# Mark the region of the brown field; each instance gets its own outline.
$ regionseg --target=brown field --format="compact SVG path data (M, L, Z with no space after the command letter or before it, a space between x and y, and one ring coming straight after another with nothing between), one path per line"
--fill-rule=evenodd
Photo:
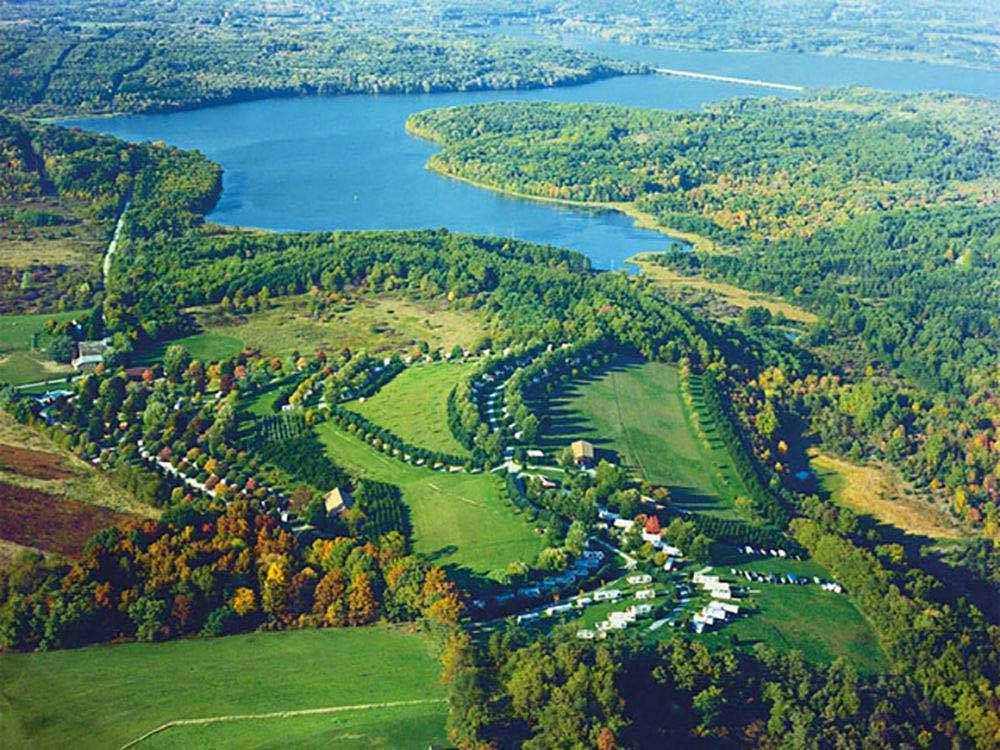
M68 470L62 457L52 453L26 449L8 445L0 444L0 467L19 475L35 479L49 480L68 479L77 475L73 472Z
M0 481L27 489L31 489L80 503L122 513L158 518L161 511L140 501L113 483L107 475L55 443L43 433L18 423L9 415L0 410ZM63 471L65 476L38 477L28 473L24 464L11 458L18 455L31 456L30 471Z
M95 533L103 528L133 520L135 516L116 512L109 509L72 500L32 488L20 487L0 480L0 538L21 545L29 546L71 557L79 557L87 540Z
M642 269L640 270L657 284L665 288L681 288L714 293L727 303L741 309L753 306L762 307L769 310L773 315L783 314L787 319L805 324L810 324L818 320L817 315L784 301L774 299L762 294L746 290L723 282L710 280L700 276L685 276L665 267L643 261L643 255L638 255L627 261Z
M958 539L963 537L962 532L936 507L915 497L909 497L904 494L901 479L887 467L858 465L813 449L811 464L834 501L858 513L870 515L879 521L896 527L906 532L936 539Z

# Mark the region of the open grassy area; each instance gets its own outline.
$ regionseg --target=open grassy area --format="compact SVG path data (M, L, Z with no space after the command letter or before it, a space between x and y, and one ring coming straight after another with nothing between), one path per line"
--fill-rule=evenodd
M689 276L678 273L669 268L645 261L641 254L629 259L629 263L633 264L657 284L665 288L680 288L713 293L730 305L742 309L754 306L766 308L775 316L780 314L789 320L805 324L813 323L818 319L815 314L782 300L735 286L727 283L708 279L702 276Z
M780 651L800 650L809 662L827 664L839 657L845 658L861 672L869 674L884 670L886 664L873 630L846 595L824 591L821 586L759 583L746 584L743 578L731 576L728 565L716 567L713 572L728 580L748 585L751 593L735 601L741 608L741 615L698 636L684 627L685 635L710 647L736 647L749 650L757 643L765 643ZM665 623L652 632L648 628L657 618L674 617L679 622L689 617L707 604L712 597L698 589L691 601L680 605L675 583L689 579L690 569L670 583L656 583L652 585L661 596L651 601L657 613L630 627L629 631L649 643L668 640L679 632ZM613 611L621 611L638 602L634 597L635 590L646 586L629 586L624 579L608 585L623 591L621 601L594 604L564 620L541 618L533 627L544 631L556 623L569 622L568 632L573 633L579 628L593 628ZM814 562L767 558L747 558L732 564L740 569L764 573L792 573L808 577L817 576L829 581L830 575Z
M410 508L415 549L435 558L437 563L449 568L456 579L474 587L474 582L468 580L469 573L482 574L504 567L513 560L531 561L542 547L542 540L527 519L517 514L501 497L502 486L498 477L484 474L448 474L410 465L384 455L329 423L323 423L316 429L333 461L364 476L395 484L401 488L403 499Z
M160 344L143 352L135 358L136 364L153 364L162 360L168 346L173 345L180 345L187 351L192 358L205 362L212 362L232 356L242 351L246 346L246 342L242 339L229 335L208 331L184 337Z
M52 379L71 373L71 367L51 361L43 352L33 348L35 334L42 334L46 323L51 320L59 321L70 320L83 314L79 311L46 314L0 315L0 382L8 382L16 385Z
M894 526L908 533L935 539L960 539L965 535L939 509L915 497L907 496L904 492L901 479L888 467L858 465L818 451L812 451L810 464L817 475L822 488L829 493L833 501L858 513L872 516L880 522Z
M0 746L43 748L117 748L168 721L443 698L434 650L425 637L386 627L258 633L214 639L106 646L44 653L0 655ZM442 702L403 708L371 708L326 714L240 721L168 729L134 747L249 747L426 748L433 743L443 745L446 705Z
M696 435L681 395L677 368L661 363L621 359L604 373L572 384L562 393L542 406L548 413L550 426L541 443L551 451L580 438L592 441L601 456L631 467L647 480L670 487L674 503L687 509L736 516L730 502L743 490L724 448L720 446L708 449Z
M873 630L847 596L828 592L816 585L789 585L751 584L755 593L739 603L749 614L743 615L721 628L699 636L708 644L731 646L736 643L742 648L750 648L754 643L763 642L780 651L800 650L808 661L818 664L828 664L833 660L841 657L852 663L860 672L870 674L884 669L886 664Z
M452 389L471 369L472 363L440 361L408 367L373 396L362 403L353 401L346 407L361 414L375 423L390 430L412 445L462 456L469 453L452 435L447 425L447 399Z
M246 316L222 315L217 305L193 310L205 334L220 337L238 350L245 346L257 347L266 355L286 356L295 351L310 353L317 349L336 350L347 347L353 350L366 349L372 352L387 352L407 350L423 340L433 348L469 347L483 333L476 313L454 309L444 300L413 301L397 296L361 296L327 309L317 316L311 315L309 294L273 299L269 308Z

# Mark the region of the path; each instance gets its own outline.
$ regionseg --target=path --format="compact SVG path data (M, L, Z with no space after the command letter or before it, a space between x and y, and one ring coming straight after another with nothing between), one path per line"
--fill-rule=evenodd
M256 714L230 715L193 719L184 719L169 721L130 741L121 747L122 750L132 747L147 739L172 727L202 725L249 720L258 720L278 718L292 718L302 716L320 715L357 710L366 710L382 708L388 708L446 702L445 697L436 699L425 699L328 707Z
M715 81L796 92L801 93L806 91L806 87L796 85L773 82L756 79L750 79L689 71L667 68L655 68L656 73L665 75Z
M105 255L102 268L104 284L106 289L113 256L117 250L120 235L124 225L125 215L130 205L130 199L125 204L119 216L113 236Z

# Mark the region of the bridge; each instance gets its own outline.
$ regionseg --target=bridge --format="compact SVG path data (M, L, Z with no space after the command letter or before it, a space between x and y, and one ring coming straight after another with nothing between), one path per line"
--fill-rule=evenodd
M743 85L788 91L799 93L806 91L806 87L802 86L767 81L756 79L751 79L719 75L667 68L654 68L655 72L659 74L673 76L715 81Z

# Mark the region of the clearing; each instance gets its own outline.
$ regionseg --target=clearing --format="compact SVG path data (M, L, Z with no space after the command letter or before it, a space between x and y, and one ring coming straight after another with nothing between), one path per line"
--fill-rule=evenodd
M440 361L408 367L373 396L362 402L356 401L345 405L380 426L390 430L410 445L460 456L467 456L469 452L452 435L447 422L447 400L452 389L472 369L472 363Z
M126 644L41 653L0 655L0 746L44 748L119 748L169 721L437 699L443 698L434 646L426 637L393 627L371 627L264 633L148 644ZM425 748L445 744L446 704L429 702L411 706L366 708L326 714L229 721L218 724L172 727L136 744L135 748L228 746L243 747Z
M336 351L346 347L354 351L365 349L372 353L406 352L425 340L432 349L469 348L483 335L480 317L474 312L453 309L444 299L414 301L396 296L360 296L327 308L318 314L311 314L311 297L307 294L272 299L268 308L248 315L226 315L216 306L192 309L202 330L199 334L170 342L184 345L195 358L212 361L251 346L270 356L288 356L295 352L310 354L318 349ZM162 346L147 353L147 361L159 361L166 346Z
M410 508L415 550L430 556L438 564L448 568L451 576L465 587L475 584L469 579L468 570L480 575L502 568L514 560L532 561L542 547L542 540L529 521L518 513L504 496L505 490L498 477L488 474L445 473L411 465L385 455L326 421L315 429L334 463L364 476L400 486L403 500Z
M59 364L48 358L44 351L47 336L44 332L45 324L51 320L59 322L71 320L84 314L78 311L47 314L0 315L0 381L18 385L57 378L72 373L72 368L67 364Z
M962 531L956 527L935 507L919 499L905 494L901 478L888 467L859 465L812 449L810 463L817 475L821 485L829 494L833 501L857 513L870 515L880 522L896 527L908 533L936 539L964 539Z
M642 253L631 258L626 262L634 265L659 286L669 289L680 288L712 293L719 296L727 304L743 309L754 306L766 308L774 316L782 315L789 320L808 325L818 320L815 314L784 301L761 293L751 291L720 281L711 280L699 275L691 276L681 274L669 268L650 262Z
M557 397L535 406L548 415L549 427L541 443L551 452L577 439L586 439L595 445L599 455L630 467L647 480L670 488L673 503L680 507L727 517L741 517L732 505L733 498L745 493L725 448L718 444L709 448L698 438L683 400L677 368L671 365L622 357L603 373L573 382Z

